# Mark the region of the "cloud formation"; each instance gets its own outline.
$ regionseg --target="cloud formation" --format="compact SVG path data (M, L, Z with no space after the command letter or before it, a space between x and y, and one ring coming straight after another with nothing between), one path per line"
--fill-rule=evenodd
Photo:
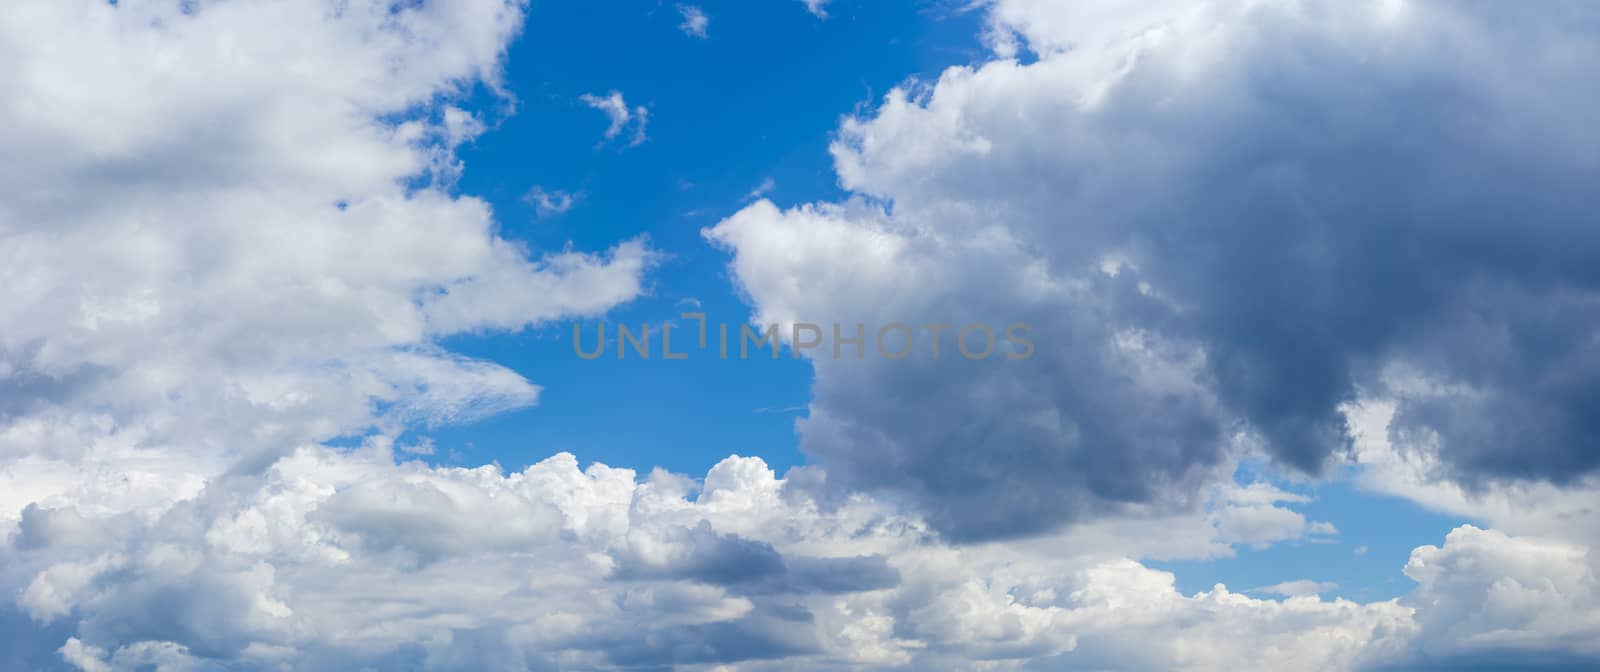
M921 361L883 365L817 361L812 414L802 425L805 448L843 488L891 491L916 500L940 529L959 538L1028 534L1138 502L1183 507L1237 455L1261 453L1289 470L1315 474L1352 456L1343 408L1367 396L1391 401L1396 409L1387 430L1397 451L1428 456L1431 477L1478 487L1506 481L1574 485L1600 468L1594 425L1596 294L1593 227L1600 142L1587 120L1600 111L1600 99L1581 83L1594 76L1594 8L1578 2L1515 15L1483 4L1281 2L1123 5L1002 0L990 10L994 60L892 91L877 108L845 121L832 152L848 202L783 208L757 202L706 232L734 255L731 270L764 321L948 323L1031 323L1041 352L1024 365Z
M434 345L442 336L484 328L515 329L573 315L593 315L638 295L652 252L638 239L597 254L574 251L533 255L497 235L486 203L446 192L454 147L482 128L466 111L432 101L478 79L494 85L504 44L521 25L521 4L479 1L388 10L366 4L334 15L310 1L268 4L232 2L194 4L70 2L27 3L0 21L8 67L0 83L20 104L0 110L0 142L10 160L0 173L8 197L0 207L3 336L0 351L0 457L23 468L0 471L0 498L11 513L100 478L123 480L118 499L140 500L150 483L184 471L206 474L233 461L257 469L300 445L360 431L463 421L536 401L538 388L505 367L445 353Z
M283 458L261 474L218 479L199 495L106 518L69 506L25 509L4 553L4 584L17 587L17 608L43 626L69 617L77 623L69 640L49 645L82 669L127 669L156 655L196 665L397 666L448 669L461 665L547 669L693 665L783 658L802 667L826 663L865 667L919 661L942 667L964 661L1061 655L1122 630L1103 623L1109 617L1128 627L1169 628L1168 609L1262 622L1262 637L1307 638L1303 630L1277 631L1268 615L1284 608L1365 639L1377 622L1403 626L1407 611L1396 605L1306 601L1286 605L1234 596L1223 589L1189 598L1172 591L1172 577L1129 560L995 546L961 549L931 544L924 526L866 498L826 511L794 491L755 458L728 458L697 482L660 471L638 482L632 472L595 465L582 470L571 455L559 455L518 473L395 463L384 440L352 453L310 447ZM1179 647L1151 655L1152 669L1188 655ZM1352 650L1298 651L1298 656L1350 656ZM1186 630L1173 635L1205 640L1205 630Z
M1579 549L1462 527L1437 547L1418 548L1405 572L1421 586L1406 600L1361 604L1294 593L1286 600L1254 599L1219 587L1191 596L1174 591L1172 574L1148 568L1122 553L1205 554L1220 534L1203 523L1163 520L1141 538L1135 520L1120 526L1114 543L1078 532L1016 544L948 547L920 522L867 497L823 508L754 458L729 457L698 481L659 471L645 477L559 455L516 473L395 462L385 439L354 452L306 447L259 474L218 479L198 495L112 516L98 516L72 505L26 509L0 557L0 582L19 596L16 606L39 629L72 622L64 641L31 641L82 670L130 670L160 660L185 669L401 667L423 669L598 669L739 664L739 669L965 668L985 661L1025 669L1348 669L1511 648L1592 654L1594 579ZM1187 529L1202 543L1169 547ZM1560 613L1545 611L1551 597L1568 606Z

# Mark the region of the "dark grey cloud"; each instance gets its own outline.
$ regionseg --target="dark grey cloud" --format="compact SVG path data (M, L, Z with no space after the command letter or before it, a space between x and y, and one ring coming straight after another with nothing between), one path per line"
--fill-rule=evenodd
M1030 361L969 361L954 352L897 361L819 362L812 413L800 422L806 451L828 469L831 485L851 490L888 488L912 495L923 513L947 535L960 540L1022 536L1077 518L1106 512L1124 504L1157 502L1180 504L1222 459L1227 421L1213 395L1201 388L1178 389L1131 378L1125 368L1134 364L1106 344L1113 339L1110 302L1149 302L1147 298L1126 295L1126 279L1102 279L1095 284L1110 295L1101 305L1053 306L1011 305L1010 318L1033 325L1038 351ZM1005 307L998 307L971 320L995 324ZM918 344L931 353L931 338Z
M1486 651L1468 655L1420 658L1400 664L1377 666L1368 668L1368 672L1587 672L1594 670L1600 663L1593 658L1550 652L1512 652Z
M659 539L652 542L652 551L659 553L656 543L668 549L664 554L648 556L632 546L615 552L618 559L616 577L623 579L681 579L722 586L752 583L773 578L784 573L783 557L768 543L742 538L736 535L716 533L708 522L702 521L694 527L676 527L660 530Z
M666 627L657 631L654 637L627 637L603 643L599 648L613 664L624 668L649 667L671 669L676 666L727 663L756 660L768 660L814 653L821 649L813 628L795 627L784 619L765 615L754 615L729 621Z
M802 593L823 593L836 594L895 588L900 582L900 574L881 556L863 556L843 558L817 558L802 556L794 556L786 560L788 572L781 592Z
M656 531L648 545L648 554L632 546L612 551L618 562L614 577L621 580L684 580L722 587L747 595L784 594L835 594L894 588L899 582L899 574L881 555L832 558L782 554L769 543L717 532L705 520L692 527L674 527Z

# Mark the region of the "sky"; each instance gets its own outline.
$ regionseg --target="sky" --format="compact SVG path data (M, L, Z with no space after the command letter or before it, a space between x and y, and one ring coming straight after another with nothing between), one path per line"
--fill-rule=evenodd
M1600 351L1599 133L1600 9L1589 3L1235 1L855 0L634 1L24 0L0 18L0 153L0 477L0 669L55 671L360 670L1582 670L1600 667ZM740 331L778 325L775 348L739 356ZM650 357L618 338L649 328ZM718 356L718 327L729 329L731 357Z
M537 249L601 248L644 233L667 255L651 276L652 292L610 313L607 319L633 326L682 321L681 312L700 310L714 324L748 322L750 312L725 273L726 255L704 242L700 232L759 196L801 202L840 197L826 148L841 117L912 76L936 77L943 68L980 57L981 14L956 3L863 3L834 9L838 20L814 19L799 2L704 5L715 16L717 40L682 33L683 13L671 4L634 3L629 12L598 3L542 3L530 7L526 29L506 56L506 87L516 96L515 115L500 117L498 100L484 100L479 112L497 120L494 129L457 153L466 166L455 189L491 202L504 233ZM808 401L809 369L802 361L725 363L711 356L676 362L585 361L571 356L572 323L558 323L526 333L473 334L452 339L449 348L510 366L535 381L563 381L538 406L450 432L452 446L469 460L521 467L565 449L611 465L700 473L731 452L760 455L779 470L801 463L792 422ZM581 95L622 92L629 105L650 108L647 142L598 144L610 122L582 102ZM532 189L578 196L570 211L541 216ZM580 322L592 339L599 322ZM596 422L597 417L627 418L625 423Z

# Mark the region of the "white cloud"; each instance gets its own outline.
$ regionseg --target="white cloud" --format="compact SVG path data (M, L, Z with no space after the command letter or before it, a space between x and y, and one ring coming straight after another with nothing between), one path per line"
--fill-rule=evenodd
M954 548L931 537L925 525L869 498L855 498L827 509L775 476L760 459L729 457L706 474L702 484L660 471L637 481L634 472L597 465L582 470L573 456L561 454L516 473L395 463L388 442L380 439L353 453L307 446L257 474L217 479L196 499L111 515L87 515L70 505L29 509L0 557L0 587L21 587L22 606L43 623L75 621L73 639L52 645L82 669L133 669L161 657L203 665L446 669L512 664L534 670L735 663L791 669L901 665L922 669L1049 660L1054 669L1283 669L1284 665L1337 669L1400 651L1410 627L1409 610L1390 601L1366 605L1301 597L1282 602L1247 598L1221 587L1190 597L1175 592L1171 574L1147 568L1083 537ZM1173 535L1172 521L1152 527L1151 538Z
M536 214L541 217L548 217L562 214L572 209L584 196L583 192L574 193L558 190L547 190L536 184L525 197L526 201L534 206Z
M827 18L826 6L831 0L801 0L808 12L819 18Z
M1464 526L1450 532L1441 547L1425 546L1413 551L1404 573L1420 585L1406 600L1418 609L1418 620L1424 634L1420 647L1428 658L1443 660L1460 659L1477 661L1582 658L1591 661L1600 657L1600 593L1593 548L1556 540L1509 536L1501 532Z
M0 339L6 397L0 453L69 459L98 444L101 451L179 443L199 432L253 436L269 444L275 431L302 439L360 427L372 413L365 401L400 386L428 386L436 395L459 376L487 395L527 403L532 388L493 364L465 362L427 348L436 336L490 326L524 326L575 313L592 314L638 294L644 247L629 242L606 254L561 253L529 259L515 244L497 237L485 202L406 182L432 172L439 156L482 129L469 114L447 105L434 121L424 104L476 77L496 83L499 54L522 21L520 3L481 0L391 11L375 5L328 14L320 2L208 3L184 13L174 4L27 3L0 21L10 63L0 85L27 105L6 107L0 137L11 160L0 174L8 192L20 195L0 206L6 291L0 312L11 326ZM71 25L72 38L46 37L58 27Z
M534 402L537 388L502 366L455 357L431 345L439 336L484 328L516 328L572 314L593 314L638 295L650 253L637 241L595 255L568 251L531 258L516 243L497 237L487 204L428 183L454 163L450 149L482 131L482 123L454 106L435 107L473 79L498 85L499 56L522 22L522 4L497 0L412 6L394 12L373 4L329 14L322 2L196 3L189 12L169 3L26 3L0 19L7 68L0 81L10 97L30 102L0 110L0 144L11 161L0 167L0 182L11 197L0 206L0 274L8 288L0 303L8 327L0 337L0 451L6 514L104 476L127 484L118 498L181 496L193 486L161 490L239 459L263 459L305 443L406 421L446 422Z
M772 192L776 187L775 180L769 176L763 179L761 183L746 196L746 200L754 200L763 198Z
M593 315L638 296L652 253L641 241L624 241L611 250L530 255L519 243L500 238L486 202L448 191L460 166L453 149L483 133L484 122L449 103L477 82L498 89L500 57L523 21L523 2L489 0L397 6L356 3L333 13L319 0L276 2L163 3L23 2L0 16L0 50L8 64L0 79L8 98L29 102L0 109L0 190L16 196L0 204L1 315L9 325L0 340L0 526L11 529L26 515L45 528L22 528L21 543L42 530L67 535L96 521L118 540L132 511L155 515L180 501L227 493L221 482L260 471L303 446L341 437L463 421L536 402L539 388L505 367L441 350L438 339L463 331L530 326L572 315ZM13 585L19 607L41 618L72 618L63 605L100 590L85 577L158 563L181 567L195 563L204 546L152 548L155 558L105 553L75 559ZM268 568L240 564L210 574L218 587L264 585ZM107 652L106 665L131 666L179 655L163 648ZM247 615L275 612L259 595L227 591ZM67 646L64 656L92 660L94 650Z
M687 35L705 40L708 36L707 30L709 23L709 18L699 6L680 4L676 6L683 19L679 26L680 30Z
M1220 541L1230 544L1241 544L1260 549L1282 541L1298 540L1323 541L1339 533L1331 523L1320 521L1308 521L1301 513L1279 505L1280 503L1301 504L1312 501L1310 497L1286 491L1264 482L1255 482L1242 486L1230 483L1221 484L1212 496L1217 501L1208 508L1207 520L1217 531Z
M649 111L646 107L640 106L630 109L619 91L613 91L606 95L584 94L579 99L590 107L603 112L609 120L609 125L604 134L606 140L615 139L631 126L632 130L628 143L629 147L638 146L647 139L646 133Z
M1255 592L1273 594L1291 598L1305 596L1311 596L1329 592L1338 589L1338 584L1331 582L1326 582L1303 579L1284 582L1253 589L1247 592Z

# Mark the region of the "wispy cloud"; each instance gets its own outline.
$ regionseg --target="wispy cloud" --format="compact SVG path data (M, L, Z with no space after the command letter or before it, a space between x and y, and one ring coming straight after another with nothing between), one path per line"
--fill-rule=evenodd
M1321 582L1309 580L1294 580L1252 589L1246 592L1273 594L1285 597L1295 597L1317 595L1338 589L1338 584L1331 582Z
M541 186L535 185L524 197L524 201L532 205L539 217L547 217L562 214L572 209L585 195L581 192L569 192L558 190L547 190Z
M772 192L776 185L774 179L769 176L763 179L761 183L746 196L746 200L756 200L762 198Z
M752 409L753 413L761 414L772 413L798 413L807 411L809 407L805 405L795 405L797 406L777 407L760 407Z
M686 34L696 38L705 39L709 36L707 30L709 22L709 18L699 6L679 4L677 8L683 18L683 22L679 26L680 30Z
M622 135L625 130L631 129L631 137L628 147L638 146L647 139L646 133L649 111L645 106L629 107L620 91L613 91L606 95L584 94L579 99L588 106L604 113L611 122L604 134L605 141L613 140Z

